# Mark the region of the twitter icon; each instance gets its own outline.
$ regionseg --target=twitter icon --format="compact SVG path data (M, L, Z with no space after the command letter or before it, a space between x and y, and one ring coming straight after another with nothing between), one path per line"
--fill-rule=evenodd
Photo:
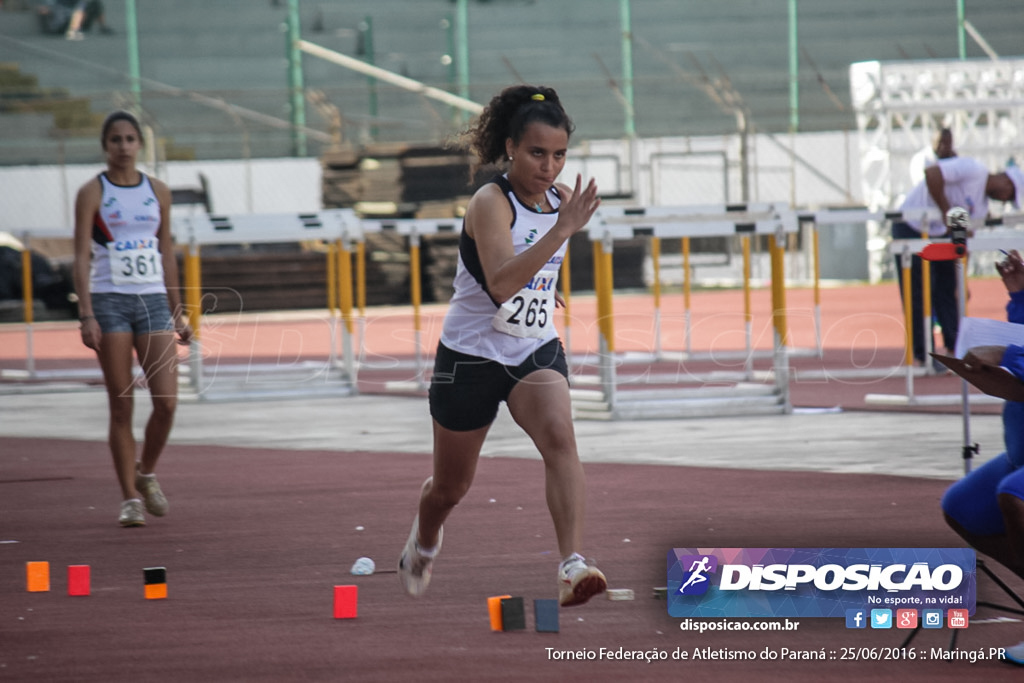
M871 627L877 629L892 629L892 611L889 609L871 609Z

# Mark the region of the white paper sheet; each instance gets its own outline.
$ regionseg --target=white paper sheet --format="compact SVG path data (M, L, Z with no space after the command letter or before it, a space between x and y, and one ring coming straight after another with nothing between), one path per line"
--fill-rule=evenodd
M991 319L966 317L960 321L955 353L957 358L962 359L970 348L981 346L1006 346L1010 344L1024 345L1024 325Z

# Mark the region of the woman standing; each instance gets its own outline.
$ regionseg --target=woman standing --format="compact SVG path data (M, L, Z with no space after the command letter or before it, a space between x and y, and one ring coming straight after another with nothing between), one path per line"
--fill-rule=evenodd
M574 436L565 352L552 322L557 298L555 286L568 239L587 224L599 204L593 180L583 189L578 175L573 189L555 182L564 165L573 125L552 88L514 85L493 98L469 133L471 146L482 164L507 162L508 171L477 190L468 205L460 240L455 288L438 347L429 398L434 430L434 473L422 486L417 516L397 567L406 592L419 597L429 584L433 562L441 546L444 520L469 490L484 440L503 400L514 419L532 439L544 460L546 500L553 520L562 561L557 575L561 606L581 604L607 589L604 575L580 556L585 505L585 479Z
M138 120L128 112L116 111L105 118L100 139L106 156L107 170L80 187L75 201L74 280L78 296L82 342L96 352L103 373L110 408L109 443L122 495L119 523L125 527L146 525L143 509L156 516L165 515L169 506L154 475L155 467L171 430L177 402L177 357L175 349L175 331L181 344L188 344L193 333L181 314L178 273L170 230L171 191L164 183L137 170L136 160L144 141ZM133 350L144 372L153 403L138 463L132 425L134 399Z

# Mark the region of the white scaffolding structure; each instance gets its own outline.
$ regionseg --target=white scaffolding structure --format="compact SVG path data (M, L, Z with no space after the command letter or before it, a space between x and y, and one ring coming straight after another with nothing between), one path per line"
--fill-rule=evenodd
M940 60L854 63L850 68L851 97L856 115L860 141L863 200L873 209L893 208L898 201L916 182L912 173L915 158L931 148L938 132L944 127L952 129L955 148L960 156L971 156L985 163L993 172L1004 166L1011 157L1024 166L1024 58L1006 59Z

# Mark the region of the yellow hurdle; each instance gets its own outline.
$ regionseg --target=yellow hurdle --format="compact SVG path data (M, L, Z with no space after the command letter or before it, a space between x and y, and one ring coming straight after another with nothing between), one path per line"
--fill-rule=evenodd
M788 336L785 297L785 276L784 259L785 247L779 243L778 237L772 234L771 239L772 291L773 321L775 330L778 337L778 344L783 347L788 346Z
M420 244L417 236L410 236L410 266L411 288L411 296L413 308L414 324L414 331L418 334L422 331L421 320L421 300L422 302L421 281Z
M425 378L426 374L426 369L423 357L421 307L422 300L421 281L421 261L420 236L414 230L409 236L411 291L413 310L415 358L417 381L421 387L426 386Z
M661 243L660 238L656 236L652 236L650 241L653 272L654 325L654 350L656 359L661 357L661 295L660 272L660 263Z
M335 293L334 298L343 322L341 341L341 354L344 361L344 367L349 379L354 382L356 373L353 358L352 340L354 327L353 306L353 290L352 261L350 247L347 237L340 238L332 245L333 255L332 261L334 274L332 288ZM334 329L332 325L332 362L334 359Z
M345 240L338 240L337 261L338 303L347 334L353 334L353 318L352 313L353 305L351 253Z
M748 326L752 324L753 318L752 313L751 290L750 280L751 270L751 254L750 237L745 234L742 238L743 276L744 319Z
M196 339L200 338L201 306L202 293L201 288L201 277L200 246L191 243L185 246L183 258L185 274L185 304L190 326Z
M567 364L571 365L572 354L571 347L571 310L570 312L571 290L570 249L567 247L560 269L560 278L562 285L562 296L564 303L564 345L567 358Z
M814 290L814 303L816 307L820 307L821 302L820 291L820 262L819 233L816 225L812 231L813 264Z
M593 277L593 287L596 295L597 311L597 319L599 334L602 338L605 336L604 320L606 313L606 303L603 298L601 263L601 247L600 240L593 240L591 243L592 247Z
M743 291L746 357L746 370L748 377L752 376L753 368L752 327L753 322L750 279L751 271L751 256L750 235L743 235L741 239L743 264Z
M820 276L820 259L819 232L816 223L812 230L813 270L813 277L814 281L813 285L816 339L816 348L820 358L823 354L823 348L821 326L821 299Z
M690 237L683 237L681 242L683 261L683 290L685 326L685 350L688 355L692 352L691 334L691 279L690 256Z
M913 332L912 311L911 284L911 273L910 256L908 252L904 252L901 256L901 274L903 286L903 300L905 335L905 347L904 362L907 367L913 366L913 340L912 336Z
M611 243L606 248L603 242L600 247L601 282L603 298L605 302L604 331L607 348L611 354L615 351L614 335L613 302L613 264L612 260L613 254Z
M660 263L661 243L660 238L656 236L651 236L651 249L653 272L653 288L654 306L656 312L660 311L661 299L660 270Z
M361 240L356 243L356 303L361 317L365 317L366 301L366 277L365 242Z
M337 310L338 293L337 288L337 269L336 252L337 248L335 243L327 243L326 265L327 269L327 308L332 318Z
M605 342L606 350L610 353L614 351L614 335L612 297L612 256L610 251L606 252L603 240L593 240L594 266L594 284L597 295L598 325L600 333Z
M24 308L24 317L26 325L34 323L34 309L33 311L34 296L32 278L31 253L27 239L23 243L22 258L22 277Z

